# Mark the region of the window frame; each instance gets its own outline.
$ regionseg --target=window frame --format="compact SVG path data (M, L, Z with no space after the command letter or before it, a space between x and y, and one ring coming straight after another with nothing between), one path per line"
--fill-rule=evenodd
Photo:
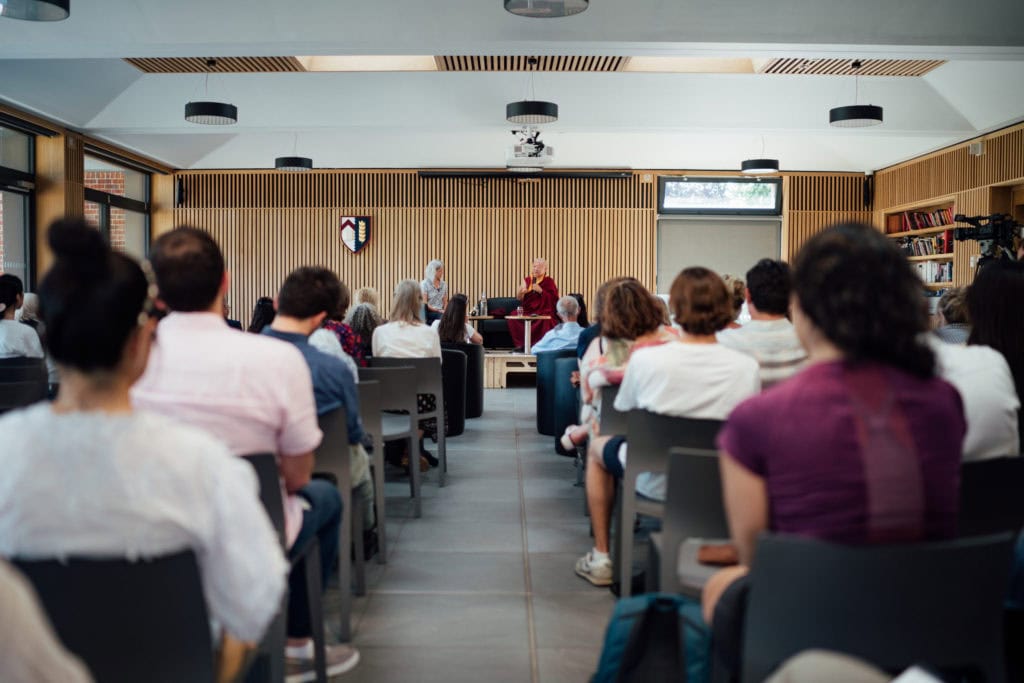
M716 176L659 176L658 189L658 202L657 206L659 215L705 215L712 216L716 215L743 216L781 216L783 199L782 194L782 177ZM725 183L752 183L771 184L776 186L775 199L775 206L770 209L720 208L691 208L665 207L665 192L667 184L678 182Z
M146 176L145 191L145 201L139 200L98 190L93 188L85 187L83 193L84 202L91 202L99 205L99 223L98 227L106 240L110 243L110 209L113 207L140 214L144 217L144 251L148 255L152 240L151 211L152 173L103 155L97 154L87 149L86 154L106 163L110 163L122 167L127 171L142 173Z
M27 291L33 291L36 286L36 264L37 246L36 231L32 228L35 224L36 206L36 179L35 175L36 161L36 145L37 133L17 124L18 120L9 120L6 116L0 119L0 127L28 136L28 172L10 167L0 166L0 191L25 196L23 223L24 221L25 269L24 285Z

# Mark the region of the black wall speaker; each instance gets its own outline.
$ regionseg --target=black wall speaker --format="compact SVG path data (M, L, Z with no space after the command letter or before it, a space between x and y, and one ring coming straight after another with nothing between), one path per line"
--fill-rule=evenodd
M180 177L175 180L175 187L174 204L176 208L184 206L185 198L185 192L183 179Z
M866 209L871 209L873 204L873 174L867 174L864 181L863 188L863 204Z

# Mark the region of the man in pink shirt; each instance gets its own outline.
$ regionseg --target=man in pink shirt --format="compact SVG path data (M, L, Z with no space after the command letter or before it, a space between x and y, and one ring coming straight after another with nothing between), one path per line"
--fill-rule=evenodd
M180 420L203 429L223 441L235 455L269 452L277 454L282 485L287 495L285 506L286 536L289 548L298 548L314 534L319 538L323 580L325 586L338 554L341 499L336 487L325 481L312 479L315 449L321 442L310 372L304 358L292 344L231 329L224 320L223 303L229 282L220 248L206 232L184 226L162 236L155 242L151 257L162 301L171 312L159 325L146 372L132 390L133 404ZM289 655L304 669L311 665L310 625L300 570L293 571L288 623ZM351 669L358 660L358 652L345 646L328 647L328 674L334 675Z

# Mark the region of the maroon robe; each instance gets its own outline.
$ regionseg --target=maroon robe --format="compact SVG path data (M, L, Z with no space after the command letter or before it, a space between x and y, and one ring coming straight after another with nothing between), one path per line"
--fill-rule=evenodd
M549 320L537 320L531 322L531 345L539 341L549 330L554 328L558 323L556 307L559 296L558 288L552 278L546 276L538 283L543 291L539 294L529 288L522 298L523 315L541 315L550 316ZM525 322L517 320L507 320L509 331L516 348L525 347ZM527 287L531 287L534 281L533 277L525 277L524 282Z

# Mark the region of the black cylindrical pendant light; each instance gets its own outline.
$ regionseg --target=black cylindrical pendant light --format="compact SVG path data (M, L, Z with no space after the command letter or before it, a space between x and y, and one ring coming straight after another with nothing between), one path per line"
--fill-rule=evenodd
M830 125L836 127L866 127L881 124L883 120L883 107L872 105L850 105L846 106L831 108L829 117Z
M232 104L208 101L188 102L185 108L185 118L188 122L210 125L227 125L236 123L238 119L237 107Z
M537 124L555 122L558 118L558 104L542 101L525 100L506 104L506 117L509 122L523 124Z
M742 162L741 167L741 172L745 174L755 175L760 174L774 173L779 171L779 163L777 159L750 159Z
M294 156L288 156L284 157L277 157L275 160L275 169L283 171L290 171L294 172L311 170L313 167L313 162L311 158Z
M8 18L32 21L60 21L68 18L70 13L70 0L0 0L0 18Z
M556 18L569 16L581 13L589 7L589 0L504 0L504 8L509 12L521 16L533 18Z

